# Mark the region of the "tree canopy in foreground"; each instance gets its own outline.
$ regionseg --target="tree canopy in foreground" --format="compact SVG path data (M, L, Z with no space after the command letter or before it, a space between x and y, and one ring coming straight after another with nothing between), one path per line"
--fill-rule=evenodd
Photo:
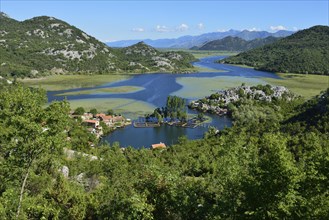
M306 103L301 100L290 102L279 100L269 103L244 100L233 106L233 114L234 126L226 129L217 134L208 134L205 139L190 141L182 137L179 143L163 150L156 150L127 148L123 150L117 145L111 146L105 145L94 148L79 142L72 142L67 138L74 127L80 125L72 122L68 115L69 105L65 102L56 102L43 109L44 93L16 85L0 89L0 215L2 219L190 219L327 219L329 215L329 142L328 138L329 90ZM72 148L84 153L67 154Z

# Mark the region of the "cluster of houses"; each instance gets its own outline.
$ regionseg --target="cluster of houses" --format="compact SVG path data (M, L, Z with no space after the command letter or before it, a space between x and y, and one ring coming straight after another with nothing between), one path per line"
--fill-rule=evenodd
M130 119L125 119L123 116L119 115L107 115L103 113L99 113L95 115L91 113L85 113L82 115L75 115L72 111L70 115L73 118L80 118L82 119L82 123L87 126L87 129L89 132L94 134L99 138L104 134L103 129L102 125L101 127L101 122L102 122L107 126L113 130L117 128L120 128L132 123Z
M285 98L288 100L294 99L295 95L289 91L286 87L280 86L261 85L255 86L249 86L241 85L243 86L236 87L231 89L220 91L202 99L196 101L192 101L189 105L190 108L199 110L200 111L213 113L219 115L224 115L228 113L227 107L229 103L235 102L242 98L252 99L257 100L270 102L274 99L280 99Z

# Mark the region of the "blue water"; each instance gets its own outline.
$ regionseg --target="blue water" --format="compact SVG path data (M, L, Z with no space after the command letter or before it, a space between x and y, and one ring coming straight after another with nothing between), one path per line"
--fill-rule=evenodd
M193 63L193 65L218 70L224 70L227 72L205 72L189 74L170 74L164 73L135 75L131 79L105 84L100 86L89 88L84 88L56 91L49 91L47 94L49 102L56 100L61 100L65 97L55 95L60 93L78 91L98 88L102 88L122 86L136 86L146 88L143 90L131 93L117 94L108 94L110 93L66 96L68 100L98 98L125 98L143 101L154 105L158 107L164 106L168 95L179 90L183 87L175 81L177 77L201 77L235 76L245 78L254 78L256 79L265 77L270 78L279 78L277 75L272 73L254 70L254 69L215 63L213 62L224 57L217 56L204 58L197 62ZM137 148L143 147L148 147L154 143L163 142L169 145L177 143L179 137L184 135L191 139L197 139L202 138L208 127L199 127L194 129L169 126L162 126L158 128L134 128L132 125L116 131L103 138L103 141L107 141L111 144L115 142L119 142L121 146L125 147L130 146ZM225 127L231 127L231 121L226 117L211 116L213 121L208 125L214 126L221 130ZM207 85L199 85L203 86Z

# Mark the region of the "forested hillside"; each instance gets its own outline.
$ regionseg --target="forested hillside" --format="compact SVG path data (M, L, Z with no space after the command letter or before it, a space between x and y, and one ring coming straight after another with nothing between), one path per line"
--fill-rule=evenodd
M244 51L259 47L268 44L275 42L281 38L272 37L272 36L265 38L259 38L248 41L240 38L238 37L234 37L230 36L219 40L216 40L208 42L198 48L194 48L192 49L205 50L214 50L235 51Z
M190 62L195 59L191 54L181 52L179 53L173 52L163 53L143 44L137 44L129 48L119 49L113 49L77 28L65 22L52 17L43 16L34 18L20 22L10 18L1 12L0 17L0 52L1 56L0 65L0 75L10 77L35 77L53 74L84 73L92 74L99 73L103 74L112 73L125 72L138 73L159 71L172 72L186 71L187 68L192 68ZM146 50L154 52L145 54L140 51Z
M232 30L212 32L194 36L190 35L182 36L178 38L169 38L159 39L151 40L153 39L131 40L123 40L119 41L107 42L106 44L111 47L123 47L130 46L139 42L139 41L143 41L147 44L153 47L158 48L180 48L187 49L193 47L199 47L208 42L222 39L229 36L236 37L249 41L256 39L265 38L272 36L272 37L279 38L288 36L294 33L293 31L282 30L272 33L265 31L255 31L245 30L241 31L230 29Z
M211 128L202 140L190 141L184 138L177 144L163 150L152 150L146 149L136 150L132 148L120 149L119 145L110 146L104 145L94 148L90 147L84 131L79 124L68 117L69 107L67 102L54 102L44 109L45 93L41 91L23 87L14 83L14 85L2 85L0 92L0 213L1 219L200 219L327 219L329 215L329 152L328 127L329 105L329 90L306 103L299 99L290 100L278 99L268 102L258 100L242 99L230 106L235 125L218 133ZM73 149L87 154L68 154L68 149Z
M287 72L308 74L316 74L329 75L329 26L315 26L308 29L302 30L290 36L271 44L242 53L232 57L227 58L219 62L233 64L242 64L252 66L257 69L275 72L287 73Z

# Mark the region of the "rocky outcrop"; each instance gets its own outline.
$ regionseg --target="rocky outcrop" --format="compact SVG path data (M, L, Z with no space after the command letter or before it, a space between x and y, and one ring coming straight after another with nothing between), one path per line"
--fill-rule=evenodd
M285 87L281 86L262 85L254 86L245 86L243 85L238 87L226 90L219 91L209 96L202 99L196 101L192 101L189 105L190 108L199 110L200 111L214 113L220 115L227 114L228 110L227 106L231 103L235 103L241 99L252 99L254 100L270 102L275 99L281 99L292 100L297 96L292 93Z

